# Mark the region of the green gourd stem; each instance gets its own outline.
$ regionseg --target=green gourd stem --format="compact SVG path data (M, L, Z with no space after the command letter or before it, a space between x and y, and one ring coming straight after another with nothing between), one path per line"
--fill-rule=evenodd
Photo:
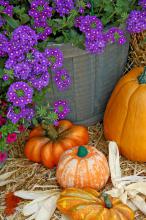
M56 140L58 137L58 133L55 128L52 124L48 125L45 125L43 122L42 127L46 132L46 135L52 140Z
M88 154L88 150L83 146L79 146L77 154L77 156L82 158L86 156Z
M91 4L91 15L94 15L94 0L90 0Z
M105 193L102 193L101 195L103 198L105 203L105 207L109 209L113 208L112 207L112 204L110 200L109 195Z
M143 73L139 76L138 77L139 84L146 84L146 67L145 65Z

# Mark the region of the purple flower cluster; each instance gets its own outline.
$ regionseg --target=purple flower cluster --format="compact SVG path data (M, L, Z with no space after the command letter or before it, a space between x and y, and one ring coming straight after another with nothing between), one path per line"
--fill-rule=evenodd
M2 12L8 15L8 16L12 16L13 14L13 6L9 4L9 2L5 0L0 0L0 6L2 10Z
M32 72L36 74L40 74L40 72L47 72L49 64L47 59L45 53L39 52L39 51L35 49L31 51L33 52L28 54L27 55L27 59L29 64L32 68Z
M82 21L84 18L84 16L80 16L75 19L75 24L74 25L76 28L80 28Z
M11 64L11 68L13 69L15 77L20 80L27 80L31 83L32 87L33 87L40 91L42 88L46 87L49 83L49 75L48 71L49 63L43 52L42 53L36 50L37 49L33 49L26 54L25 55L23 60L19 62L20 61L15 62L15 61ZM8 69L8 62L6 62L6 66Z
M79 30L85 34L85 44L87 51L91 52L92 53L99 54L103 52L108 42L113 43L117 41L120 44L124 44L126 41L126 39L124 35L124 32L118 28L114 28L116 27L109 29L105 34L103 31L103 26L101 20L99 19L95 16L88 15L86 16L81 16L77 18L76 19L75 23L75 27L81 29Z
M64 100L59 100L55 102L54 102L53 106L54 108L54 112L58 115L59 119L62 119L66 117L66 114L67 116L70 112L70 110L68 102Z
M30 49L32 49L37 43L37 36L34 30L32 30L29 26L25 25L21 25L23 26L20 26L16 29L13 32L11 39L7 45L6 52L8 53L10 61L11 60L15 60L19 61L23 59L24 57L24 53L28 53Z
M8 42L8 40L5 35L4 35L0 33L0 57L4 57L6 54L5 50L7 42Z
M72 9L73 11L74 7L74 0L54 0L56 7L55 8L57 12L58 12L61 17L62 17L69 14Z
M34 20L34 24L33 26L34 28L37 32L38 36L38 40L44 40L52 33L52 29L48 26L47 21L47 19L51 18L53 9L49 6L48 1L44 0L33 0L31 3L31 9L29 10L29 14Z
M103 26L101 21L95 16L88 15L86 16L80 16L80 17L76 19L75 26L79 28L85 35L86 39L85 44L87 50L92 53L101 53L103 52L105 47L106 47L106 40L104 39L103 30Z
M40 74L34 74L31 76L30 76L29 80L32 86L35 88L40 91L41 90L49 84L49 79L50 77L48 72L40 72Z
M69 88L71 84L71 78L66 69L60 69L62 70L57 70L55 73L54 80L57 86L60 91L63 91Z
M25 80L28 79L29 75L31 72L31 66L27 63L29 62L22 61L24 62L18 63L15 65L14 66L14 76L19 79Z
M46 40L51 33L52 35L52 28L47 25L49 24L45 23L44 24L34 25L34 29L36 30L38 38L38 40Z
M143 9L146 9L146 0L139 0L139 5L142 6Z
M131 33L139 33L145 30L146 30L146 10L141 11L135 10L133 10L129 15L128 19L127 20L127 30Z
M48 47L45 51L45 54L48 61L48 64L52 71L53 70L54 70L62 67L63 65L63 54L61 50L57 48L52 48L48 49Z
M20 119L24 119L31 120L33 118L34 114L34 110L32 108L26 107L10 106L8 110L7 117L9 119L13 122L12 123L16 124Z
M48 68L49 68L53 71L54 71L63 66L63 54L60 49L56 48L47 48L44 52L40 52L32 47L37 44L37 40L36 35L33 34L35 33L31 28L27 28L27 26L21 26L15 30L12 35L12 37L9 42L7 47L7 51L9 58L6 62L5 67L8 69L12 69L14 73L14 77L17 79L22 80L28 80L32 87L40 91L42 89L48 85L50 76L49 75ZM69 76L66 71L66 74L64 80L63 77L63 71L62 73L60 69L60 76L58 72L56 75L56 81L55 81L58 87L59 88L66 89L69 85ZM26 30L25 34L24 30Z
M6 72L3 76L3 80L5 81L9 79L9 74L6 73L11 72L15 82L11 84L7 92L7 100L12 104L9 108L7 116L13 123L17 123L20 119L24 119L31 120L34 115L34 109L29 107L32 102L34 90L35 89L39 91L41 90L49 84L50 76L49 71L51 71L54 76L53 78L59 90L63 90L67 89L71 85L71 81L70 77L68 73L65 69L60 69L63 65L63 54L60 49L56 48L47 48L43 53L34 48L37 44L37 36L34 30L27 26L20 26L19 28L15 29L10 40L8 41L4 34L0 34L0 46L1 56L7 54L8 58L5 64L5 68ZM65 107L67 105L64 100L62 103L61 99L55 106L55 110L62 119L69 111L69 108Z
M13 105L9 107L7 114L7 118L9 119L15 124L21 119L31 120L33 118L34 114L34 109L31 108L26 105L30 104L32 101L33 91L32 87L31 87L26 83L21 81L19 82L15 82L11 84L8 90L7 95L7 100L12 103L13 103Z
M122 45L126 42L126 38L123 31L120 29L116 27L113 27L109 29L105 34L105 38L107 42L111 43L118 42L118 44Z
M96 39L96 41L91 41L87 39L86 39L85 43L86 49L90 52L94 54L95 52L95 54L99 54L103 52L106 46L106 41L103 34L99 34Z
M24 107L26 105L32 102L33 91L32 87L30 87L27 83L23 82L16 82L12 84L11 84L9 88L7 93L7 97L8 101L13 103L14 106Z
M88 35L90 34L91 36L93 33L93 41L95 36L95 35L102 31L103 30L103 26L101 21L96 16L92 16L88 15L86 16L82 16L82 19L79 27L80 31L81 31L85 34L87 38L88 38L92 37Z

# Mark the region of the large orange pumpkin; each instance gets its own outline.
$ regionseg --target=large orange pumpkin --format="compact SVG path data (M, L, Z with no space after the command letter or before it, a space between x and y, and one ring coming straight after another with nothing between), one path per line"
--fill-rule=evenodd
M63 152L68 149L81 144L87 144L88 142L89 137L88 135L88 131L86 127L77 125L73 125L70 121L66 120L61 120L58 125L57 129L50 125L43 127L39 126L35 128L31 131L29 139L26 144L25 146L25 150L24 151L27 158L32 161L36 162L40 162L44 165L49 168L53 168L57 164L60 157Z
M57 202L57 208L63 213L69 216L73 220L134 220L134 212L126 205L121 202L118 198L114 198L105 194L100 194L95 190L89 188L87 189L83 189L69 188L67 189L66 189L62 192L60 197Z
M95 148L90 146L78 146L80 147L75 147L63 153L61 157L57 168L56 175L58 183L64 188L71 187L75 187L80 188L89 187L98 189L98 190L102 188L106 183L109 177L109 169L107 161L104 155L99 151Z
M129 73L122 77L116 86L111 96L105 111L104 120L104 134L107 140L112 140L117 142L120 151L122 155L131 160L138 161L146 162L146 68L133 68Z

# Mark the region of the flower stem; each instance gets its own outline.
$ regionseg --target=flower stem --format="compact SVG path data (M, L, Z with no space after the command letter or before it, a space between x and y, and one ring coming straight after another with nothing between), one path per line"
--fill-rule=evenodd
M91 15L94 15L94 0L90 0L91 4Z

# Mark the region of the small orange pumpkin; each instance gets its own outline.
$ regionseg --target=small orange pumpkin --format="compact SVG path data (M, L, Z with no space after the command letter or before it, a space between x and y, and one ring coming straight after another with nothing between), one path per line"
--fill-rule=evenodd
M114 198L105 194L99 194L96 190L88 188L89 189L83 189L70 188L66 189L62 192L60 197L57 202L57 208L63 213L69 216L73 220L126 220L134 220L134 212L126 205L121 202L118 198Z
M61 157L57 168L56 175L58 183L64 188L73 187L81 188L88 187L99 189L101 189L106 183L109 177L109 169L107 161L104 155L99 151L95 148L90 146L81 146L79 147L75 147L63 153Z
M109 140L116 141L119 147L120 153L130 160L146 162L146 68L133 68L129 73L122 77L116 86L111 96L105 111L104 120L104 134L106 139Z
M27 158L32 161L36 162L40 162L44 165L49 168L52 168L57 165L60 157L63 152L68 149L80 144L87 144L89 138L88 131L86 127L77 125L73 125L70 121L66 120L61 120L59 123L58 127L55 129L52 125L44 126L39 126L33 129L30 134L29 139L26 144L24 152Z

